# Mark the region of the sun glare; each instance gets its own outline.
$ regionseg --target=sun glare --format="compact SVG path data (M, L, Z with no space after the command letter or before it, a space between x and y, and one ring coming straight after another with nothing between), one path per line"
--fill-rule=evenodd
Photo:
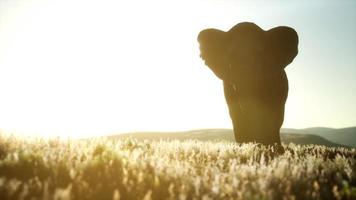
M196 36L200 29L204 28L201 17L195 15L197 7L184 8L180 5L165 2L125 1L117 1L101 3L83 1L53 1L47 2L37 1L33 3L22 1L16 5L9 6L10 12L2 22L1 38L7 45L1 49L1 65L6 67L1 69L2 112L1 121L5 127L43 134L80 137L105 133L150 130L180 130L203 127L210 123L217 127L229 126L230 122L228 116L217 122L215 115L225 116L226 110L223 97L221 89L221 85L203 65L199 58ZM220 102L215 105L211 105L211 101ZM208 101L201 97L209 97ZM184 14L179 14L184 10Z
M332 115L314 107L319 101L317 95L326 94L325 89L320 89L318 94L305 93L304 88L309 88L315 77L305 77L311 65L305 57L313 47L306 49L307 45L314 45L314 38L307 36L306 29L301 28L304 22L298 17L294 17L295 8L281 3L269 4L261 2L239 1L190 0L174 1L152 0L117 1L51 0L47 1L41 0L28 1L22 0L0 1L0 96L0 129L50 136L80 137L121 132L142 131L172 131L205 128L232 128L224 97L221 83L199 58L199 51L196 37L200 30L211 27L226 30L238 22L251 21L258 23L264 29L286 24L297 28L303 39L300 44L300 53L291 66L287 70L290 82L290 95L287 101L285 126L290 127L312 126L323 120L336 123L324 124L327 126L341 124L345 117L336 122ZM316 97L308 102L303 101L307 95ZM271 17L264 9L276 14ZM331 98L323 98L328 100L332 106ZM349 108L345 106L345 113ZM312 51L309 55L315 55Z

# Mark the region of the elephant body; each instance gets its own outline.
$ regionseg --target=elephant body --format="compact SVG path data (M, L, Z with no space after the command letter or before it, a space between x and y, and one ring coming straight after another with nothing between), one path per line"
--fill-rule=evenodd
M262 80L255 85L246 87L232 84L228 82L224 81L224 92L229 111L230 116L232 120L235 138L237 142L255 142L269 145L274 144L280 144L279 132L284 119L284 108L288 93L288 79L283 69L281 72L274 77L268 80Z
M255 142L267 145L281 144L279 132L284 120L284 110L286 101L288 94L288 80L284 68L293 61L298 52L298 36L294 29L287 27L276 27L266 32L253 23L246 22L238 24L227 32L225 32L215 29L206 29L199 33L198 40L200 44L201 56L205 61L206 65L223 81L225 98L229 109L229 113L233 124L235 138L237 142L243 143L248 142Z

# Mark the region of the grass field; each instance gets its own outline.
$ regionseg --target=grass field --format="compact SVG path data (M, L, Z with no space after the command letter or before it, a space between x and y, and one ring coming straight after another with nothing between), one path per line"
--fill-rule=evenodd
M172 140L148 141L140 141L133 139L118 139L62 140L26 139L0 134L0 199L76 199L80 200L93 199L101 200L110 199L221 199L284 199L356 199L356 149L332 148L311 145L305 146L290 144L285 146L286 151L283 155L273 156L273 150L253 144L247 144L239 145L235 143L226 141L216 142L188 140L184 141Z

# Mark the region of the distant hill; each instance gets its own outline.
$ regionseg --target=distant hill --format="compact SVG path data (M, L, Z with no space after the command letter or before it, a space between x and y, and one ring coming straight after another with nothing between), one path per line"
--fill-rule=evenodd
M181 140L194 139L202 141L227 140L225 141L235 141L232 129L199 129L201 130L196 130L181 132L140 132L123 134L113 135L107 137L114 138L123 138L132 137L138 139L146 139L150 140L155 139L174 139ZM339 147L344 145L334 143L317 135L292 133L284 133L280 135L283 143L292 143L305 145L306 144L311 144L322 145L330 147Z
M347 146L356 147L356 127L352 127L336 129L331 128L319 127L313 127L315 128L297 129L282 129L282 133L291 133L304 134L315 135L320 136L334 143L342 144Z
M304 145L311 144L319 145L323 145L329 147L351 147L346 145L334 143L318 135L306 134L287 133L286 133L285 134L281 134L281 138L282 142L287 143L292 143Z
M198 130L187 131L177 132L137 132L133 133L121 134L110 136L109 137L115 138L119 138L132 137L138 139L175 139L180 140L195 139L203 141L221 140L234 141L234 138L232 130L228 129L200 129Z

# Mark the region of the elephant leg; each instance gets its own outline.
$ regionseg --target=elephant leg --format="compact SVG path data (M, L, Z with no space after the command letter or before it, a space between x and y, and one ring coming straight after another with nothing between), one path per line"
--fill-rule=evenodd
M228 104L230 117L233 125L234 137L236 142L242 142L240 138L243 133L245 132L243 124L240 118L239 117L241 112L238 103L234 102L236 103Z
M253 98L249 97L251 98L243 98L241 105L242 109L242 113L241 117L246 130L245 137L245 142L253 142L262 143L264 135L263 133L265 130L264 115L263 107L259 98Z
M284 70L280 75L271 80L270 81L270 85L266 84L263 84L269 86L263 89L264 92L262 92L263 96L261 96L261 102L263 109L261 109L262 113L262 127L264 128L264 132L262 136L262 143L270 145L275 145L273 144L281 145L280 134L280 129L283 123L284 119L285 105L288 94L288 81Z
M228 105L229 113L230 117L232 121L234 133L235 141L241 143L246 141L245 136L247 131L246 129L247 127L245 122L240 104L238 97L238 93L236 87L232 84L228 82L224 81L224 93L227 105Z
M280 129L283 123L284 117L284 104L282 105L267 105L268 107L264 109L263 113L262 114L263 118L262 119L262 126L264 130L261 130L261 143L268 145L275 145L273 144L281 145L280 134Z
M234 131L235 141L240 143L244 143L251 142L250 137L250 128L249 123L250 125L250 120L248 116L243 110L240 104L239 103L229 104L229 110L231 119L232 119Z
M276 154L283 154L285 151L281 143L280 136L280 129L283 123L284 117L284 104L280 105L269 105L269 108L267 113L266 111L264 118L265 116L264 123L265 131L263 134L262 142L261 143L270 147L273 147L273 152L271 148L269 153Z

